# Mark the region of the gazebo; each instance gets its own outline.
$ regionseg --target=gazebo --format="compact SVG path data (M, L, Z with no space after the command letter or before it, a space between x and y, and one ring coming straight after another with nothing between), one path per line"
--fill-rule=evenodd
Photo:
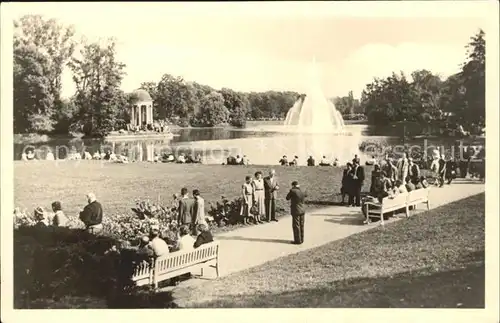
M136 89L133 93L137 98L136 102L132 105L130 113L131 119L131 126L141 126L144 124L153 124L153 101L149 93L145 90L141 89Z

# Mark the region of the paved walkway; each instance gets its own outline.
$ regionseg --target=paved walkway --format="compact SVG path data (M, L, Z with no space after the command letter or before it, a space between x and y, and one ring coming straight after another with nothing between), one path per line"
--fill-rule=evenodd
M368 225L362 225L363 217L359 207L333 206L314 210L306 214L305 227L305 242L301 245L294 245L289 243L293 238L291 224L291 217L281 218L279 222L273 222L268 224L251 226L220 234L215 239L221 241L219 264L220 276L224 276L253 267L284 256L320 246L378 226L378 222ZM462 180L440 188L432 188L430 200L432 209L485 191L485 185L467 180ZM177 288L207 281L204 279L191 279L180 284ZM414 215L426 210L426 204L421 204L410 214ZM215 278L215 270L206 269L205 278ZM399 220L405 217L397 217L386 221L386 225Z

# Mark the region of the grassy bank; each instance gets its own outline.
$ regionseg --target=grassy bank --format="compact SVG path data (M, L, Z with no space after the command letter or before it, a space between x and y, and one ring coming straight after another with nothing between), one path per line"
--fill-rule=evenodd
M252 175L260 169L265 175L270 167L262 166L241 166L160 164L142 163L118 164L102 163L98 161L65 161L57 163L44 161L26 163L14 162L14 198L15 206L32 210L38 206L49 208L52 201L60 200L67 215L75 217L86 203L85 195L90 192L96 193L98 199L103 205L105 214L113 215L130 213L135 204L135 200L150 200L156 202L159 198L163 204L170 205L173 193L179 193L182 187L186 187L191 191L199 188L207 203L219 201L223 195L231 199L240 195L242 184L246 175ZM318 207L338 200L343 169L331 167L287 167L275 166L281 189L277 203L277 208L283 208L282 214L288 213L289 207L285 200L285 196L293 180L298 180L304 188L308 190L312 207ZM366 167L366 177L370 178L371 168ZM369 190L369 181L366 180L364 190Z
M395 222L385 227L363 232L318 248L294 254L230 276L198 286L178 290L175 295L177 304L182 307L370 307L484 308L484 218L484 193L421 214L407 220Z

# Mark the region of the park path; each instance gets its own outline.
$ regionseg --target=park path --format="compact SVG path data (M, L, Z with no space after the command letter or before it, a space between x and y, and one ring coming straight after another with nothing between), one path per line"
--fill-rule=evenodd
M285 217L276 222L272 222L268 224L251 226L216 235L215 239L220 241L219 272L221 277L256 266L278 258L323 245L336 240L342 239L354 234L378 227L378 223L367 225L362 225L363 217L359 207L333 206L312 210L306 214L305 225L305 242L301 245L289 244L293 238L291 224L291 217ZM484 192L485 188L484 184L468 180L459 180L442 188L432 187L430 197L431 209L474 195ZM178 285L175 289L203 282L206 279L190 279ZM426 210L426 204L420 204L411 214L412 216ZM215 278L215 270L206 269L204 278ZM404 217L396 217L386 221L386 225L392 222L400 220Z

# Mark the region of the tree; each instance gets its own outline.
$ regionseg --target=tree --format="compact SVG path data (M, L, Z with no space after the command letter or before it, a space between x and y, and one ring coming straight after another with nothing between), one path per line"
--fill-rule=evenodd
M158 84L157 91L157 104L159 116L161 118L175 118L175 117L183 119L189 118L193 113L198 102L196 93L196 89L192 83L186 82L180 77L175 77L169 74L164 74L161 80Z
M27 15L14 22L14 34L13 45L14 55L13 59L14 67L13 83L14 91L14 132L42 132L46 133L52 131L56 122L53 117L61 106L60 96L61 92L61 77L63 69L74 51L74 44L73 40L74 30L71 26L67 27L60 24L54 19L46 20L40 15Z
M14 56L13 81L14 131L18 133L31 132L50 132L53 128L53 124L52 117L54 109L54 98L53 94L50 90L50 80L45 76L48 74L49 64L47 58L41 54L37 48L32 44L24 44L14 40Z
M464 126L471 126L478 123L484 126L485 110L485 40L484 38L485 34L483 30L479 30L477 34L472 37L467 47L467 60L462 68L461 75L465 89L464 97L466 104L463 114L462 119L468 121Z
M440 117L442 113L441 100L443 88L443 83L439 76L433 75L430 71L424 70L413 71L411 75L413 80L412 84L417 94L420 101L419 111L418 112L421 120L436 119Z
M221 125L228 122L229 117L230 113L224 105L224 97L219 93L214 91L209 94L205 95L201 103L201 111L197 118L197 123L200 125L207 126L211 127Z
M242 93L236 92L230 89L226 88L222 88L219 92L222 96L224 101L224 105L230 113L229 120L231 125L238 127L244 127L246 124L246 114L248 106L248 101Z
M117 123L116 118L123 106L123 93L120 89L121 82L124 75L125 64L121 63L116 60L116 42L111 38L106 44L102 46L97 43L85 44L81 51L81 59L73 58L69 66L73 72L73 78L77 89L75 97L75 103L79 106L78 119L81 127L85 135L90 136L105 136L116 127Z

